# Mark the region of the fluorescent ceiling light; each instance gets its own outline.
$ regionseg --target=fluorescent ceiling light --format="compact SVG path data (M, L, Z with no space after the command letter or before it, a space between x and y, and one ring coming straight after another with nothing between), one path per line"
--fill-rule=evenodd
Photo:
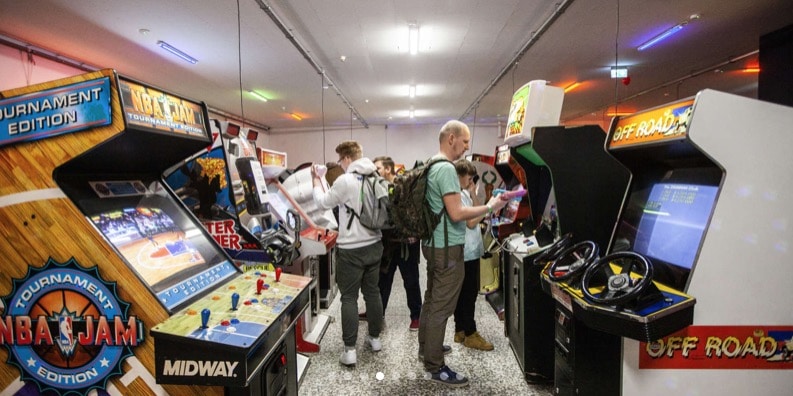
M642 51L653 46L658 43L664 40L673 35L682 29L687 23L687 21L676 25L666 30L660 34L654 37L640 45L637 48L638 51Z
M419 45L419 26L415 23L410 23L408 26L408 38L409 52L411 55L415 55L418 53Z
M248 92L258 99L264 102L268 102L268 99L264 96L255 91L251 90Z
M157 41L157 45L169 52L186 61L192 64L195 64L199 61L186 53L171 45L163 41Z
M611 72L611 78L624 78L628 76L628 71L627 67L611 67L610 74Z
M414 85L410 85L409 88L409 98L415 98L416 94L416 86Z
M297 114L293 113L290 113L290 116L294 119L300 121L302 120L302 117Z

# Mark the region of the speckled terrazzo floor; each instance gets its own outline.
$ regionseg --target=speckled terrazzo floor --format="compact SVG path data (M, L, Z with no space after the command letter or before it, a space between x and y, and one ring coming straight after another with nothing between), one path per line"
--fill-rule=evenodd
M424 367L417 357L417 332L409 332L409 312L406 305L405 293L400 274L397 270L385 318L386 326L381 336L383 347L382 351L375 353L365 344L366 322L359 322L357 365L352 368L342 366L338 360L343 347L341 338L340 305L338 295L323 314L331 316L331 321L320 343L320 353L310 355L310 364L303 376L299 391L300 395L518 395L552 396L551 385L529 385L525 381L517 361L504 334L504 324L481 295L477 302L476 318L478 330L483 337L494 344L495 350L486 352L470 349L453 342L454 323L450 318L447 327L445 344L451 345L453 349L446 357L446 363L454 370L464 374L470 379L470 386L454 389L422 379ZM422 259L420 271L423 296L426 279L426 268ZM359 298L359 311L363 311L363 299Z

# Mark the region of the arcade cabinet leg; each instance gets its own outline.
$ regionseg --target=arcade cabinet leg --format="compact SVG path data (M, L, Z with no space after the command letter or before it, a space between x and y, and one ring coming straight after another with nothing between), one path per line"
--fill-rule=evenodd
M567 308L557 303L555 317L555 372L554 391L556 395L567 396L577 396L581 395L604 396L620 395L621 386L621 337L589 328L573 316Z

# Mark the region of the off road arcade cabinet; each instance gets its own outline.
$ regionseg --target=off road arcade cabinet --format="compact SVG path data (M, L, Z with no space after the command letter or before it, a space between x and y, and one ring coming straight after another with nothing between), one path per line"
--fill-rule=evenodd
M623 338L622 369L622 393L656 395L675 393L687 393L732 395L789 393L793 386L792 368L793 328L788 301L793 301L793 292L784 274L790 270L789 248L793 240L786 228L791 216L789 205L793 192L790 126L793 122L793 108L704 89L691 101L679 102L616 121L609 135L608 150L633 171L634 180L610 248L614 252L630 250L645 254L653 263L657 281L696 297L695 316L690 326L663 337L656 335L643 340L632 337ZM669 111L678 122L670 122Z

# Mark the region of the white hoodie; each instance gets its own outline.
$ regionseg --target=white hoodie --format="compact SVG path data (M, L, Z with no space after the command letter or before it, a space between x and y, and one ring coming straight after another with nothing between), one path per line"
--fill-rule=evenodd
M380 240L382 235L380 230L371 230L361 225L357 218L353 219L349 231L347 226L351 214L347 213L346 205L354 209L356 213L360 213L361 207L360 195L363 175L368 175L376 171L376 167L370 159L363 157L350 163L345 173L339 176L334 182L329 191L325 192L319 187L313 187L313 197L318 206L327 210L339 205L339 235L336 241L339 247L345 249L352 249L367 246Z

